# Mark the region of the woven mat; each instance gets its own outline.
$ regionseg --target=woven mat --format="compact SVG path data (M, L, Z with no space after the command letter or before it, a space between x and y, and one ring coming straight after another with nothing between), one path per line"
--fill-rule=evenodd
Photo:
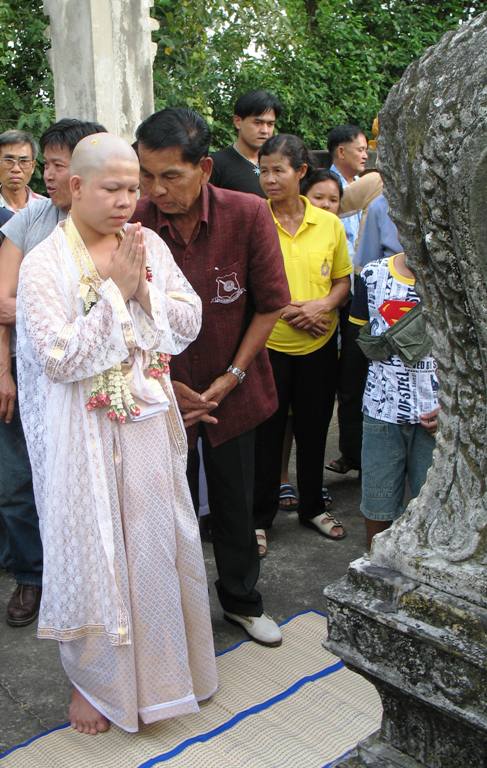
M128 734L112 726L108 733L94 737L79 734L66 725L30 740L0 756L0 768L147 768L167 765L171 768L327 768L380 726L381 704L375 688L359 676L346 669L342 662L321 646L326 624L323 615L308 610L283 624L283 645L277 649L268 649L251 642L243 642L218 656L219 690L212 700L201 705L201 712L147 726L139 734Z

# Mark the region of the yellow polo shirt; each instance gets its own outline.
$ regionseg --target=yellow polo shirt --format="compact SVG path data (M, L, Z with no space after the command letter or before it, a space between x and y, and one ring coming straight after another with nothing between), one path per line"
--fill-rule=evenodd
M275 218L270 201L268 203L276 225L284 260L284 264L292 301L302 301L324 298L331 292L332 280L351 275L352 267L348 253L347 242L344 228L337 216L312 205L306 197L300 197L305 204L305 211L303 220L295 235L291 236ZM280 318L275 325L267 342L267 348L293 355L309 354L324 346L335 332L338 322L338 312L334 309L332 322L326 335L314 338L306 331L296 329Z

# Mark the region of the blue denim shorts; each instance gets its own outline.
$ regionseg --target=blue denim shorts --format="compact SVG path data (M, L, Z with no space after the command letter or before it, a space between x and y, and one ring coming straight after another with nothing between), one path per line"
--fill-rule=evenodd
M426 478L427 472L431 464L435 439L420 424L396 424L374 419L364 414L362 453L362 492L361 511L367 519L382 521L391 521L397 519L404 510L404 498L407 479L412 498L417 496Z

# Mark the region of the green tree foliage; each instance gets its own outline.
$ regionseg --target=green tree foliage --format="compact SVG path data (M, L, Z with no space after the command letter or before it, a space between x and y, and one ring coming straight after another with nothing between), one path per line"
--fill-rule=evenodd
M447 30L487 8L485 0L278 0L154 0L153 14L160 23L160 30L152 35L159 46L153 71L156 107L187 104L203 113L213 127L215 147L227 145L234 137L231 124L232 106L238 94L254 88L269 88L280 97L285 107L279 130L299 133L312 147L324 146L327 130L336 123L352 121L368 128L393 83L399 79L405 67ZM0 130L22 126L38 136L54 118L52 79L46 56L49 46L42 0L0 0Z
M31 131L35 136L39 135L52 120L54 115L52 78L46 55L50 45L46 32L48 20L43 13L43 0L22 0L22 2L0 0L0 130L19 128Z
M268 88L280 96L285 108L278 129L300 134L311 147L324 147L327 132L333 125L344 122L355 122L369 129L390 88L400 77L406 66L451 28L487 8L486 0L381 0L229 0L155 0L154 14L160 23L158 52L155 64L155 94L157 107L187 103L201 110L212 124L215 147L222 147L234 138L231 124L232 106L237 95L253 88Z

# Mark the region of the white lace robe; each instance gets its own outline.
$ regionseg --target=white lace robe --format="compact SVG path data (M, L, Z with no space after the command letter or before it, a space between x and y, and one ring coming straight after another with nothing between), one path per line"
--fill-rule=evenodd
M178 354L199 334L202 304L172 259L166 244L151 231L144 229L149 262L154 276L150 288L152 318L133 300L126 305L112 280L102 282L99 301L85 316L79 292L79 272L60 224L49 237L27 255L21 267L17 305L19 402L31 463L44 552L43 590L38 635L60 640L63 665L75 685L109 718L128 730L136 730L138 715L147 722L198 708L196 701L214 693L216 680L207 588L198 530L185 475L186 453L185 433L168 377L162 383L171 403L168 411L143 421L121 425L106 418L106 409L86 410L93 376L128 358L135 348Z

